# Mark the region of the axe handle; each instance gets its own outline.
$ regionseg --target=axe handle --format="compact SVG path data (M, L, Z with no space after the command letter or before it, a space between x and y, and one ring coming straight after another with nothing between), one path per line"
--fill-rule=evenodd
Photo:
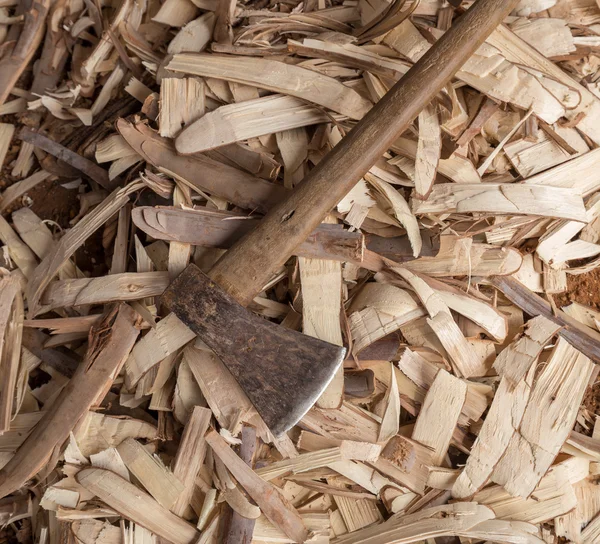
M456 22L302 181L286 200L275 206L254 229L241 239L218 261L208 275L242 305L247 306L269 280L274 272L292 255L295 248L304 241L323 219L409 126L419 113L439 92L516 5L518 0L478 0Z

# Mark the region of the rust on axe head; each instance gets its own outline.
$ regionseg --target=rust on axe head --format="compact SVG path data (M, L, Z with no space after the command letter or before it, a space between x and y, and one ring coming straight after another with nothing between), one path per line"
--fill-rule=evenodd
M246 309L225 292L195 265L189 265L162 295L161 303L165 308L174 313L216 353L238 382L272 432L277 436L284 432L297 423L316 401L330 382L345 357L345 349L280 326L255 315Z

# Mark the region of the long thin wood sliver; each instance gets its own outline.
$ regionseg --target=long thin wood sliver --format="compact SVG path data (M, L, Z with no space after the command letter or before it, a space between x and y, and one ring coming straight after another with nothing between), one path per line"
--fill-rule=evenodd
M340 346L343 345L342 333L339 316L341 304L342 282L342 271L340 262L329 260L299 258L300 275L303 297L303 333ZM340 367L330 384L317 401L317 406L324 409L338 408L343 399L344 379L342 366Z
M197 153L247 139L286 130L330 121L329 117L321 110L295 97L283 95L271 95L253 100L248 100L240 103L225 105L205 115L183 130L176 139L175 144L177 151L182 154Z
M537 379L533 388L519 427L509 442L506 452L494 469L492 480L501 485L513 496L527 497L532 493L555 459L574 425L581 402L593 371L594 365L587 357L567 342L564 338L560 338L555 347L550 358Z
M167 272L147 272L143 273L128 273L114 274L96 278L84 278L61 280L50 283L42 297L41 302L47 310L62 307L67 307L105 303L116 301L124 301L137 300L150 296L160 295L167 287L169 283L169 276Z
M111 471L97 468L84 468L76 476L78 482L85 488L92 492L110 507L120 513L125 517L146 528L158 536L174 544L194 544L200 535L194 526L164 508L148 494Z
M173 465L173 474L183 483L184 488L171 510L178 515L182 515L189 506L195 486L195 480L204 460L206 452L206 443L204 437L213 413L208 409L196 405L184 429L182 438Z
M183 484L164 465L136 440L132 438L127 438L116 448L126 466L162 507L170 509L173 505L183 490Z
M468 184L446 183L434 185L431 192L426 200L412 199L412 210L416 214L471 213L479 212L494 214L519 215L532 215L546 217L569 219L586 222L586 211L581 194L571 189L538 185L495 183Z
M167 69L180 72L221 79L259 87L297 97L326 107L354 119L360 119L371 109L372 103L363 97L359 93L335 79L301 67L267 59L199 54L176 54L168 64Z
M426 107L419 115L419 136L416 160L415 165L415 192L418 199L426 199L432 188L436 175L442 147L441 130L438 117L438 113L435 104Z
M433 464L440 465L445 457L466 398L467 390L466 383L453 376L444 370L440 369L427 393L412 434L412 439L433 449L434 453L432 460Z
M0 434L9 430L13 409L13 404L21 354L21 346L23 323L23 301L18 280L13 276L7 276L0 280L0 306L1 310L0 325Z
M95 181L107 190L112 191L117 186L118 180L109 181L108 172L94 162L87 159L45 136L28 128L23 127L18 135L21 140L29 143L43 150L80 171Z
M43 417L33 431L19 448L14 456L0 471L0 497L4 497L20 487L43 467L56 447L64 442L78 421L88 412L89 408L107 392L122 366L139 334L139 317L129 306L122 304L108 310L99 323L93 327L90 336L90 346L86 358L80 365L76 373L63 390L51 409L45 412Z
M270 484L263 480L257 475L234 453L222 437L215 431L211 431L206 437L207 442L213 450L214 454L223 462L234 477L258 505L263 513L272 523L278 527L294 542L304 543L309 537L308 531L296 509L284 499L282 495Z
M600 363L600 333L584 325L560 310L553 311L551 305L514 278L497 276L491 279L492 285L498 289L514 304L530 315L535 316L540 315L562 327L558 334L564 338L584 354L597 363Z

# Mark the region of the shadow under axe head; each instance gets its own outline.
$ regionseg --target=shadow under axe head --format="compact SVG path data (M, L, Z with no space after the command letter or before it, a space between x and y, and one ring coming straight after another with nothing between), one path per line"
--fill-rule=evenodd
M161 304L176 315L214 351L236 379L273 434L278 436L296 424L313 405L331 381L345 357L346 349L297 332L268 321L247 310L215 283L195 265L189 265L168 288L161 297Z

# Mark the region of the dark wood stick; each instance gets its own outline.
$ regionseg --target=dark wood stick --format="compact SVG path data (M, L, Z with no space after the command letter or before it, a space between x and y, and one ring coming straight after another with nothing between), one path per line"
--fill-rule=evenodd
M286 200L274 207L257 227L231 248L215 266L210 273L211 278L243 305L247 305L262 289L276 269L284 263L331 210L404 131L423 108L429 103L456 72L512 10L518 0L478 0L475 4L451 27L386 95L311 172Z
M119 180L109 180L108 172L101 167L71 150L43 135L27 127L23 127L19 133L19 138L43 150L66 163L86 175L107 190L111 191L117 187Z
M492 285L502 292L511 302L520 308L526 313L532 316L542 315L557 324L563 327L558 333L576 348L596 363L600 363L600 333L584 325L560 310L554 313L550 304L517 280L508 276L496 276L491 281Z

